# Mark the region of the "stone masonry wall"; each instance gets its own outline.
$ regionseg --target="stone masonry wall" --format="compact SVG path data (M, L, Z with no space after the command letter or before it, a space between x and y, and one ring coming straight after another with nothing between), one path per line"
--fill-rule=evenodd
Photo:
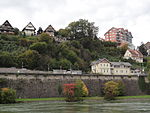
M7 87L15 89L17 92L17 97L20 98L41 98L54 97L58 97L63 96L63 94L59 94L58 88L63 87L63 84L68 83L72 83L77 79L82 79L88 87L90 96L100 96L102 95L103 85L106 82L112 80L116 81L121 80L125 85L126 96L127 95L139 95L143 94L140 89L139 87L138 80L138 76L119 76L101 75L92 75L88 74L84 75L63 75L45 74L22 74L9 73L9 74L4 73L0 73L0 87Z

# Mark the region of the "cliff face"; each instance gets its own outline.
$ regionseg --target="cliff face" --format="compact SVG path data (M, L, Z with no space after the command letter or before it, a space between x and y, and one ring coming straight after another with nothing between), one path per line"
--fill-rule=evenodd
M82 79L85 83L86 84L89 91L90 96L102 96L103 86L104 83L111 80L118 81L123 81L123 82L125 85L125 89L126 95L138 95L143 94L145 93L141 91L139 84L139 77L137 76L131 76L133 77L127 76L117 76L99 75L58 75L40 74L19 74L19 75L14 73L12 74L7 74L1 73L0 76L0 87L7 87L15 89L17 92L17 97L20 98L41 98L54 97L58 97L63 96L63 91L62 93L63 85L63 84L68 83L72 83L77 79Z

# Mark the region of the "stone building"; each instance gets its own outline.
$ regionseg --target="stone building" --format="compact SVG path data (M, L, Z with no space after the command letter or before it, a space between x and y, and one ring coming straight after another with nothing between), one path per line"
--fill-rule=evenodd
M131 67L132 65L130 63L126 62L111 62L109 61L105 58L101 59L100 59L96 61L93 61L91 64L91 69L92 73L98 73L104 75L131 75Z
M36 29L30 21L29 24L21 31L27 36L31 36L35 35L36 31L35 33Z
M11 24L10 24L8 20L6 20L0 27L0 34L14 34L14 29Z

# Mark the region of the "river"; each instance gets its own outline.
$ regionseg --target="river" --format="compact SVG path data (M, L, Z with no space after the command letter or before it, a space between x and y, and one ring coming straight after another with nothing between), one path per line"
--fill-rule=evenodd
M38 102L23 103L11 104L0 104L0 113L150 113L150 100L137 100L134 99L130 100L125 100L107 101L86 101L74 103L69 103L62 101L56 101Z

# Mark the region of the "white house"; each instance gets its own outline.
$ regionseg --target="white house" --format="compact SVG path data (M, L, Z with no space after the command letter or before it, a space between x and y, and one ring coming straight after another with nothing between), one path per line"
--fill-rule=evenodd
M53 36L54 37L55 36L54 32L55 34L55 30L50 24L45 30L44 32L48 34L49 36Z
M129 49L125 52L124 57L124 59L129 59L132 58L130 59L137 61L135 62L143 63L143 57L144 57L142 53L140 51L136 50L133 50Z
M94 61L91 63L91 67L92 73L97 73L105 75L131 75L131 69L130 69L132 65L130 63L126 62L111 62L109 61L105 58L101 59L100 59L96 61Z
M30 21L29 24L21 31L27 36L31 36L35 35L36 32L35 31L36 29Z

